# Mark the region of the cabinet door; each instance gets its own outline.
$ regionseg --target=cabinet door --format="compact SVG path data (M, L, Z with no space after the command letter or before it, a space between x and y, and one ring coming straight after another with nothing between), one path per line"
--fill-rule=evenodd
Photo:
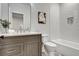
M39 54L39 46L38 42L28 42L24 44L24 55L27 56L38 56Z
M23 55L23 44L11 44L7 45L1 45L0 48L0 55L3 56L14 56Z
M25 36L24 41L24 55L27 56L40 56L41 54L41 50L42 52L41 47L41 36L39 35L34 35L30 36L27 36L27 39Z

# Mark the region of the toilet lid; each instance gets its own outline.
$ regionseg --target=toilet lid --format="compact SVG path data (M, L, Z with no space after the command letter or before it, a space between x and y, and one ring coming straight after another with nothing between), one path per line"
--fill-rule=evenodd
M51 42L46 42L45 44L49 46L56 47L56 44L55 44Z

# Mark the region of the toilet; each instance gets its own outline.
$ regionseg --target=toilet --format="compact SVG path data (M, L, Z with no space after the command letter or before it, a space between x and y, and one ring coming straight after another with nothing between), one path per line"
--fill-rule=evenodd
M49 41L48 40L48 35L45 34L43 35L42 36L43 48L43 53L45 53L45 55L50 56L55 56L56 54L56 46L57 48L56 44Z

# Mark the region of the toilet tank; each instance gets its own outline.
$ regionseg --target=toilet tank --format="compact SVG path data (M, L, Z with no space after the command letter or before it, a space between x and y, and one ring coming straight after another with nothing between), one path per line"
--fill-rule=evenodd
M42 42L47 42L48 40L48 34L42 34Z

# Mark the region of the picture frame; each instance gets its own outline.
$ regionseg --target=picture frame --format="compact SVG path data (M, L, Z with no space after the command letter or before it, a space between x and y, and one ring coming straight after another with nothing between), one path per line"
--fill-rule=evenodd
M74 20L74 17L68 17L67 20L67 24L73 24Z
M44 12L40 12L39 10L38 15L38 23L41 24L46 24L46 13Z

